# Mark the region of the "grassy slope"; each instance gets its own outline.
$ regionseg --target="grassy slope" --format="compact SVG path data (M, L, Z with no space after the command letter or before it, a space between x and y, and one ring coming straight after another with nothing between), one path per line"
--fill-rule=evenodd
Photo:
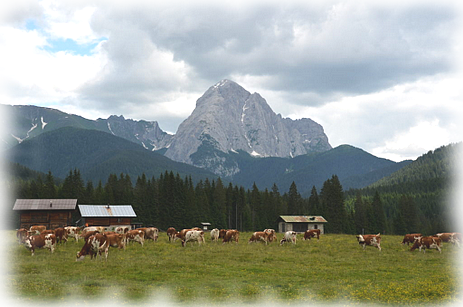
M207 241L206 245L188 244L186 248L180 247L180 242L168 243L166 235L162 233L158 243L148 241L143 248L138 244L130 244L126 251L111 249L107 262L98 259L91 261L88 257L81 262L75 262L75 255L84 243L71 241L64 245L59 245L53 256L46 250L38 250L33 258L23 245L11 244L9 265L12 269L6 278L8 286L18 290L12 293L21 301L44 299L56 302L78 298L87 302L100 298L129 303L159 298L159 290L168 291L173 300L188 303L204 300L220 303L241 302L255 302L264 296L268 300L278 303L297 302L337 302L388 303L400 305L418 303L430 304L456 302L459 289L456 270L453 260L458 251L457 247L445 243L442 254L434 250L424 253L410 252L408 247L400 244L400 236L383 236L382 251L369 247L364 252L353 235L323 235L320 240L302 241L299 234L297 245L272 243L268 246L261 244L247 244L251 233L241 233L240 244L217 244ZM14 233L9 236L14 241Z

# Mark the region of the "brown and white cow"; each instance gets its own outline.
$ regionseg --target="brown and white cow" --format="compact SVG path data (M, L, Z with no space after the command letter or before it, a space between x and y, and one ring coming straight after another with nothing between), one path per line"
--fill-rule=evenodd
M219 239L223 239L225 236L228 230L226 229L220 229L219 232Z
M168 235L169 242L173 242L175 238L175 236L177 232L175 228L173 227L169 227L166 232L167 232L167 237Z
M230 229L232 230L227 230L223 238L222 244L233 241L235 241L237 244L239 240L239 232L238 230Z
M211 240L217 242L219 238L219 229L215 228L211 230L210 234Z
M106 228L103 226L87 226L89 227L85 227L82 231L83 234L90 231L99 231L97 232L101 233L105 232Z
M80 252L77 252L76 261L79 261L84 259L86 255L90 255L91 259L97 255L100 255L100 259L103 251L105 254L105 260L107 261L109 250L109 245L108 240L106 236L100 233L96 233L96 234L89 237L86 241Z
M82 228L81 227L71 226L67 226L63 228L67 231L66 232L68 237L72 237L74 238L76 242L78 242Z
M49 249L51 253L53 253L55 249L56 245L56 236L53 234L38 234L40 235L36 235L28 236L25 240L24 244L31 252L31 256L34 256L36 247L37 248L45 248Z
M35 225L30 227L29 232L32 234L30 235L35 234L39 234L44 231L46 230L46 226L42 225Z
M372 246L378 248L379 251L381 251L381 245L380 247L381 237L379 232L377 235L373 235L369 234L365 235L360 235L360 234L356 236L357 239L359 244L362 245L362 246L365 251L366 246Z
M61 227L55 229L55 233L57 241L57 242L61 242L62 241L67 242L68 235L65 229Z
M83 241L87 241L87 240L89 237L99 233L101 233L97 230L91 230L93 231L82 232L82 234L78 235L85 240Z
M273 229L265 229L264 232L268 234L268 242L272 242L277 240L276 233L277 232Z
M133 230L129 230L125 235L124 233L125 239L125 243L127 246L128 242L133 241L140 243L142 246L143 248L145 239L145 232L142 230L137 229Z
M128 231L132 229L131 228L130 226L119 226L115 228L115 232L120 234L124 234L128 232Z
M155 227L146 227L142 228L136 228L145 232L145 239L150 239L156 242L158 238L158 234L159 230Z
M124 234L112 233L113 234L107 233L102 234L105 235L107 239L108 243L110 247L116 247L119 249L124 249L125 251L126 247L124 238Z
M196 241L200 245L205 242L204 236L204 232L200 230L190 230L186 232L185 238L186 239L182 240L182 244L183 248L186 244L186 243L191 241L192 242Z
M29 236L29 232L28 230L24 228L21 228L17 230L16 234L18 241L19 244L23 244L28 236Z
M294 244L296 244L297 237L297 233L294 231L286 231L282 240L280 240L280 245L284 244L282 243L290 242Z
M413 245L410 250L413 251L417 248L419 248L419 252L423 249L424 253L426 249L437 249L441 254L441 244L442 240L439 237L435 236L428 236L424 237L420 237L416 238Z
M408 246L411 242L413 244L416 238L420 237L423 235L420 233L413 233L411 234L407 234L405 235L401 244L403 244L403 246L406 242Z
M176 233L174 237L174 241L177 241L175 240L180 239L182 241L186 240L185 239L186 234L189 230L190 231L195 229L182 229L181 231L177 232Z
M446 242L451 243L458 246L460 245L461 238L461 234L459 233L454 232L450 233L439 233L435 235L441 239L441 242Z
M260 232L254 232L248 242L249 243L251 243L261 241L265 243L267 246L269 239L269 233L264 231Z
M306 230L304 234L303 240L310 240L313 236L314 238L316 237L319 241L321 231L319 230L321 229L309 229L311 230Z

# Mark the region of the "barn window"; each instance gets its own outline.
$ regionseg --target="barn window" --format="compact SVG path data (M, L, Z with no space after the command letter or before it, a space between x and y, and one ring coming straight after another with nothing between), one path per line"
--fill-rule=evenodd
M314 227L314 229L318 229L318 224L315 224Z

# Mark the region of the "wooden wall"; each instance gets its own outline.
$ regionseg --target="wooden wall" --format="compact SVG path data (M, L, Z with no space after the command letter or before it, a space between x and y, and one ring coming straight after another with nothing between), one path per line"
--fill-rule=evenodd
M85 224L88 224L88 226L101 226L120 225L131 225L131 218L118 218L114 217L108 218L94 217L96 218L85 218Z
M20 227L28 229L34 225L45 225L49 229L53 229L70 225L72 221L72 212L68 210L64 211L24 211L20 213Z

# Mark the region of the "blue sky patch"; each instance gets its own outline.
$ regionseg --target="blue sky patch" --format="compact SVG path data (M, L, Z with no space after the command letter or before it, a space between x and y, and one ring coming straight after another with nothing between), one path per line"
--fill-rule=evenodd
M106 40L106 38L102 38L101 40L95 41L91 43L80 44L75 41L71 39L49 39L48 41L49 45L44 47L44 50L54 53L56 52L63 51L69 52L76 55L91 55L95 47L102 41Z

